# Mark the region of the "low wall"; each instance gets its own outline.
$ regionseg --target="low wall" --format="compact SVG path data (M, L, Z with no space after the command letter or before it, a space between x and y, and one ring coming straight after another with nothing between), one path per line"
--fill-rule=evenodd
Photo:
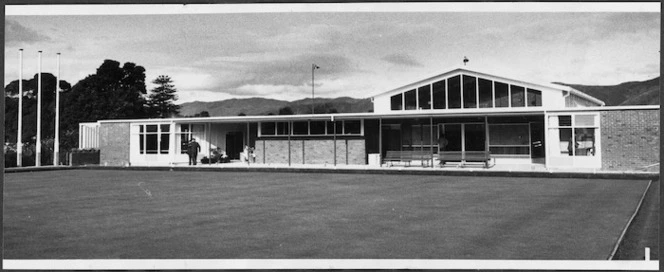
M660 109L627 109L623 110L619 110L601 111L601 118L602 170L635 170L642 169L647 166L659 163L659 149L660 145L659 128L659 122Z
M289 163L294 164L343 164L362 165L366 164L365 139L336 139L336 163L335 160L335 141L332 139L291 139L290 144L288 139L257 139L254 152L257 163L281 163L285 164Z

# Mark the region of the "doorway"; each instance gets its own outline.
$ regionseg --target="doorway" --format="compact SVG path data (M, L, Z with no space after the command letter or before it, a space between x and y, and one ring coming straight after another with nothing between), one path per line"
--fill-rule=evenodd
M545 154L544 124L539 122L531 122L530 125L531 152L532 163L538 163L545 164Z
M240 159L240 154L244 149L244 138L242 132L237 131L235 132L228 132L226 135L226 152L230 159L236 159L234 160Z

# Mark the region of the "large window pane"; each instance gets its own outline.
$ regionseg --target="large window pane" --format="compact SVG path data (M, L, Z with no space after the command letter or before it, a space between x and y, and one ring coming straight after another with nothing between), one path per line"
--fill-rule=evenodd
M495 106L498 107L508 107L509 105L509 96L508 85L504 83L500 82L494 82L495 86Z
M575 138L575 151L574 156L594 156L595 152L595 128L574 128Z
M419 88L418 89L418 98L419 108L422 109L431 109L431 90L430 85L426 85Z
M573 154L572 135L572 129L570 128L562 128L560 129L559 130L559 136L560 142L559 140L561 154L572 156Z
M261 135L265 136L266 135L275 135L275 123L273 122L262 122L261 125Z
M541 91L533 89L527 89L527 94L528 106L531 107L542 106L542 95Z
M574 122L575 126L595 126L595 116L597 115L577 115L575 116L575 120Z
M433 105L434 109L445 109L446 107L446 99L445 95L446 83L445 79L437 82L433 83Z
M511 107L524 107L525 105L525 90L524 88L519 86L511 85Z
M486 135L483 124L465 124L464 131L465 151L485 151Z
M404 94L405 96L405 109L408 110L415 110L416 108L416 92L413 88L413 90L408 91Z
M139 134L139 146L140 154L144 154L145 152L144 144L145 142L145 134L142 133L142 129L143 127L141 124L141 134Z
M489 127L489 141L490 145L524 145L528 146L530 144L529 139L529 124L490 124Z
M158 135L156 134L147 134L145 137L146 153L149 154L157 154L158 152Z
M460 76L456 76L451 78L448 80L449 85L448 96L449 102L448 100L448 105L450 109L461 108L461 95Z
M481 78L478 78L479 96L479 107L482 108L489 108L493 107L492 81Z
M308 135L308 122L306 121L296 121L298 122L293 122L293 134L296 135Z
M444 133L443 137L447 139L448 143L444 150L445 151L461 151L462 138L461 133L461 125L459 124L450 124L444 126Z
M491 154L512 155L528 155L530 154L530 150L528 146L491 146L490 149Z
M162 133L168 133L170 129L170 125L166 124L162 125L160 125L160 129Z
M391 97L391 110L402 110L402 95L404 94L398 94Z
M323 135L325 134L326 124L325 126L325 121L311 121L310 124L310 134L313 135Z
M476 108L477 106L477 100L476 77L473 77L464 75L463 78L463 94L464 108Z
M345 122L344 120L344 134L360 134L361 132L361 121L357 120L353 120L353 121L346 120Z
M161 139L160 144L160 154L169 154L169 142L170 138L168 133L163 133L163 130L162 133L160 136Z

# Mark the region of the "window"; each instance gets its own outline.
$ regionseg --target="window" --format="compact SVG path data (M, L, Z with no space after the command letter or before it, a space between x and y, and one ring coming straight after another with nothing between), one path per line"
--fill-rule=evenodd
M476 77L473 77L464 75L463 78L463 100L464 108L476 108L477 106L477 101Z
M139 125L139 154L169 154L170 134L170 124L150 124L148 125Z
M361 121L357 120L350 121L346 120L347 121L343 121L344 125L344 134L348 135L349 134L360 134L361 132Z
M406 92L405 91L404 97L405 95L405 109L408 110L414 110L417 108L416 105L416 92L414 89Z
M524 88L519 86L511 85L511 107L524 107L525 105L525 90Z
M421 109L431 109L431 90L430 85L424 85L426 86L419 87L418 90L418 107Z
M275 123L273 122L262 122L261 125L261 134L264 135L275 135L276 130Z
M556 156L594 156L598 150L596 145L598 130L598 114L576 114L574 115L567 115L549 116L549 132L551 145L549 145L550 153Z
M323 135L325 134L326 126L326 122L324 121L310 121L309 126L310 131L310 135Z
M479 107L482 108L489 108L493 107L492 81L481 78L478 78L479 98Z
M508 85L504 83L500 82L494 82L495 86L495 107L508 107L509 105L509 96Z
M168 154L169 152L170 135L169 134L170 125L166 124L162 124L164 125L160 125L161 134L160 137L160 153L163 154Z
M307 121L295 121L297 122L293 122L293 135L307 135L309 134L309 130L308 123Z
M451 77L448 81L449 85L448 96L449 102L448 100L448 105L450 109L456 109L461 108L461 91L460 80L461 76L453 76L455 77Z
M362 135L362 120L342 120L334 122L330 121L315 120L313 121L292 121L292 133L289 127L289 122L260 122L261 129L265 128L276 127L276 134L265 134L262 129L260 136L309 136L330 136L335 135L335 125L336 127L336 135Z
M436 109L445 109L446 107L446 99L445 95L446 89L446 80L442 80L437 82L433 83L433 108Z
M403 94L398 94L391 97L391 110L401 110L403 109L402 104L402 98Z
M489 148L492 154L501 155L530 155L530 137L529 124L520 124L516 123L514 124L489 124Z
M486 135L485 131L484 124L464 124L464 137L465 151L484 151L486 144Z
M444 124L444 134L443 136L448 142L447 146L445 147L443 151L462 151L462 135L461 124Z
M533 89L527 89L527 95L528 107L533 107L542 106L542 95L541 91Z

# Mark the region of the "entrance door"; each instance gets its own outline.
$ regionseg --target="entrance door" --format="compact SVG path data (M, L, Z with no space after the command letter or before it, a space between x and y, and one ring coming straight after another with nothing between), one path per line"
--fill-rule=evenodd
M544 142L544 123L530 123L531 153L531 158L533 159L533 163L544 163L545 151L544 147L545 143Z
M240 154L244 149L244 144L243 146L244 140L243 133L241 132L228 132L226 135L226 152L230 159L238 159L240 158Z

